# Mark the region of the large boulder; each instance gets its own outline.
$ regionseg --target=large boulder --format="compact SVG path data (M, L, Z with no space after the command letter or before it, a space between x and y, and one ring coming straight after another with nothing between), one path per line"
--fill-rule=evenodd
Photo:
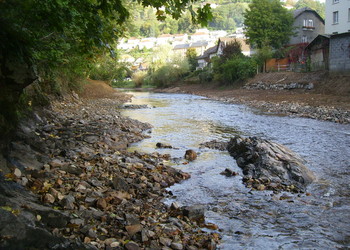
M306 185L310 184L315 178L314 174L305 166L305 160L286 147L280 144L256 137L249 137L247 138L236 136L230 140L227 148L231 156L235 158L238 165L243 171L246 180L265 180L262 182L270 184L272 183L295 187L301 191L305 189Z

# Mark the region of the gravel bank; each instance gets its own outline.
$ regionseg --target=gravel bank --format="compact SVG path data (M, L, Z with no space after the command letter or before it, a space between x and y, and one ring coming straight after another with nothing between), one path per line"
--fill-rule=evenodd
M219 239L216 225L205 224L203 207L179 207L175 204L168 208L161 200L170 195L166 188L191 176L166 165L170 156L156 153L148 154L127 151L128 144L144 139L145 132L151 126L121 116L117 108L122 104L118 99L80 99L76 96L71 99L52 103L52 108L35 111L31 117L23 121L6 151L0 158L1 163L0 174L0 248L22 249L31 246L32 249L215 249ZM200 227L207 227L213 229L210 233L204 232Z

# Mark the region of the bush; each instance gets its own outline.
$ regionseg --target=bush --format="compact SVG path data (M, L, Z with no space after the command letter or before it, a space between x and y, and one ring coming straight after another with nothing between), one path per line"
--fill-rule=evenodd
M136 71L134 74L133 72L132 79L135 85L135 87L140 87L144 84L146 76L147 76L147 72L143 71Z
M187 61L183 61L176 64L167 64L161 67L152 74L150 76L150 81L158 87L165 87L170 85L170 84L180 80L182 77L186 76L189 72L189 65Z
M216 64L213 69L214 69L214 76L216 80L226 84L233 83L237 81L241 81L249 78L254 76L256 73L256 63L254 59L247 57L239 56L229 59L221 64L217 64L221 61L216 61L215 60Z
M200 82L201 83L207 83L212 81L214 77L212 72L208 69L206 68L202 70L201 69L201 73L200 71L198 75Z

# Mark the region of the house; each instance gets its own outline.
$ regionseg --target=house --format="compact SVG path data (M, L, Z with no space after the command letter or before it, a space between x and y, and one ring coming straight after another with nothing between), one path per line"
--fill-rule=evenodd
M348 0L326 0L326 18L325 33L328 34L337 34L350 32L350 1Z
M126 42L126 39L121 39L118 44L117 47L119 49L125 50L129 50L133 49L137 47L139 42L140 42L140 40L134 37L129 38Z
M169 34L163 34L159 36L158 35L156 43L157 45L161 45L165 44L170 43L173 41L173 35Z
M199 29L201 30L197 30L196 33L192 34L191 37L191 41L193 42L202 41L206 41L210 39L209 31L205 29Z
M194 48L196 51L197 55L203 55L205 50L209 48L210 45L209 42L205 41L196 41L198 42L194 42L190 44L189 48Z
M186 34L174 34L173 37L173 45L182 44L186 43L188 40L188 35Z
M147 38L141 39L141 40L138 45L139 49L141 50L145 48L146 49L150 49L154 48L156 40L156 38L154 37L149 37Z
M211 39L213 39L217 40L218 38L227 36L227 32L223 30L216 30L214 31L210 31L210 33L209 34Z
M218 47L217 45L212 47L211 47L204 52L202 56L197 57L198 63L198 67L195 69L202 69L209 65L210 65L211 61L212 58L217 56L217 51Z
M186 55L187 49L189 48L190 44L186 43L187 44L178 44L173 47L174 54L175 52L178 56L179 55L184 58Z
M182 44L178 44L173 47L173 51L178 55L182 56L184 58L186 55L186 53L189 48L193 48L196 50L196 54L200 56L209 48L211 44L209 42L205 41L199 41L195 42Z
M330 35L318 35L308 46L307 44L306 51L308 52L310 63L310 70L313 71L324 70L328 70L329 68L329 51Z
M293 25L295 28L295 32L296 32L295 36L291 37L290 41L289 41L288 45L306 45L316 38L320 34L325 34L325 22L321 16L314 10L307 7L304 8L295 10L293 14L294 14L294 21Z
M306 63L308 56L305 50L306 46L312 41L320 34L324 34L325 28L325 22L323 18L314 10L305 6L304 8L298 9L293 12L294 16L294 21L293 25L295 28L295 35L291 37L286 47L288 50L288 63L290 67L286 67L286 69L298 71L306 70Z

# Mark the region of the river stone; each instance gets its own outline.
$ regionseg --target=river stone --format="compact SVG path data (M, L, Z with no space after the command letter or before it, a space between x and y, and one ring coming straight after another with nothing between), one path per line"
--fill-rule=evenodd
M183 215L187 217L192 220L194 220L198 222L204 222L204 215L205 211L204 206L200 205L194 205L192 206L187 206L183 207Z
M127 182L122 178L118 177L114 177L112 181L112 186L113 184L114 189L119 190L127 191L129 190L129 186Z
M282 183L286 185L294 185L303 190L305 186L311 183L315 178L314 174L304 165L305 161L295 153L286 147L280 144L255 137L250 137L246 138L238 136L233 137L228 144L228 150L231 156L235 158L238 165L243 170L243 174L247 177L255 179L263 179L267 178L269 181L277 183Z
M169 144L158 142L156 145L157 148L174 148Z

